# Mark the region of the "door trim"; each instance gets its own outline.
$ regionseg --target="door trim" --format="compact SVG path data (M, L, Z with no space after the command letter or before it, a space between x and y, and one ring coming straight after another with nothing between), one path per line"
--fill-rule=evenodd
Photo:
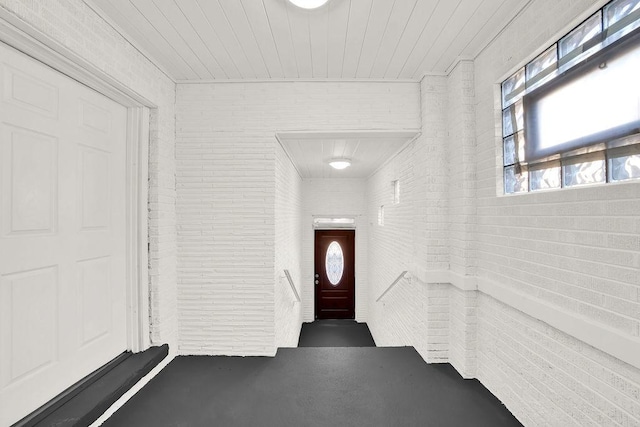
M0 41L16 49L89 87L126 107L144 107L152 108L156 107L153 103L141 95L132 90L122 83L65 46L4 8L0 7Z
M127 192L126 209L127 222L126 236L127 278L127 323L128 349L134 352L140 352L150 347L148 248L148 217L147 213L148 197L149 125L150 108L155 108L154 104L52 38L24 21L4 8L0 7L0 41L90 88L127 108L126 169Z
M129 349L136 353L150 348L149 284L148 257L148 175L149 131L149 109L145 107L129 107L127 117L127 250L127 291L128 337Z

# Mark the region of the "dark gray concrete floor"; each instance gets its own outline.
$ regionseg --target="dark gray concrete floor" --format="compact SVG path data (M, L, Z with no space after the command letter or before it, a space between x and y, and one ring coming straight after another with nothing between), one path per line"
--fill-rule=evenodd
M320 320L310 323L303 323L298 346L301 347L374 347L376 346L369 329L366 323L358 323L353 320L347 320L340 319L336 320Z
M275 358L255 357L250 358L193 356L178 357L103 425L108 426L326 426L516 426L520 425L504 406L476 380L463 380L450 365L428 365L412 347L397 348L346 347L342 348L310 348L280 349Z

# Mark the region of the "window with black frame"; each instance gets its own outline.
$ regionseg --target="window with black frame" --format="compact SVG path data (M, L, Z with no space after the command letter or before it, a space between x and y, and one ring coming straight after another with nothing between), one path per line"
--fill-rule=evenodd
M613 0L502 83L504 192L508 194L593 184L640 179L640 0Z

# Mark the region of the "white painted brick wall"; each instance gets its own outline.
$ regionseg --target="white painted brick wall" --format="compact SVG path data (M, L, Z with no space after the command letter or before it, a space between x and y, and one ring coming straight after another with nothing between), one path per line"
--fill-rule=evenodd
M116 31L80 0L38 0L32 1L0 0L0 6L72 51L127 87L153 102L157 106L151 112L150 134L149 185L150 296L151 336L153 344L168 343L174 347L177 341L176 270L175 173L174 139L175 131L175 84L151 63Z
M478 377L483 384L502 401L517 418L527 426L606 426L611 425L638 426L640 418L640 371L635 368L584 343L487 296L480 292L478 300Z
M447 79L443 77L425 77L420 84L421 98L422 134L419 140L419 148L414 159L416 172L415 191L418 202L415 218L415 253L417 265L426 270L448 270L450 262L449 258L448 205L447 195L450 172L447 165L447 141L448 131L446 126L447 92Z
M475 244L474 235L476 228L476 213L475 190L476 177L475 152L475 95L474 64L470 61L462 61L456 66L447 79L448 89L447 118L448 142L448 151L447 155L449 168L448 181L449 254L450 270L460 275L475 275Z
M367 201L371 227L369 235L369 272L371 291L369 298L369 325L377 345L413 345L428 362L447 361L449 334L449 306L448 285L433 283L423 283L415 276L411 281L403 279L379 302L375 301L388 287L402 271L417 272L448 270L449 262L447 195L448 187L446 112L447 100L447 79L443 77L426 77L421 84L422 135L409 145L368 180ZM392 204L393 180L400 180L400 204ZM377 225L377 215L380 205L384 205L384 226Z
M303 251L302 264L304 321L311 323L314 319L314 293L315 289L314 280L315 269L314 264L314 230L312 224L314 215L318 215L355 217L356 221L355 250L355 275L356 279L355 312L357 322L367 322L367 298L369 291L368 268L368 237L369 221L366 214L366 183L364 179L304 179L303 185L302 243Z
M426 170L419 166L419 152L425 142L421 138L409 144L405 149L367 180L367 211L370 223L369 238L369 273L370 283L368 324L378 346L396 346L413 345L415 340L414 330L417 324L427 327L422 316L428 298L416 282L410 287L407 280L403 279L379 302L374 302L389 287L402 271L411 270L416 254L416 239L424 240L426 231L415 223L419 218L417 213L425 201L417 177ZM400 180L400 203L393 205L393 181ZM378 211L384 205L384 222L381 226L378 221Z
M448 139L448 164L449 172L448 203L450 272L459 276L474 276L476 272L476 243L475 239L476 221L476 209L475 186L476 181L475 146L475 115L474 64L470 61L461 61L452 71L447 79L448 87L447 119ZM477 291L464 291L450 286L450 317L449 330L450 334L449 361L464 378L471 378L475 377L476 337L476 305Z
M376 341L382 345L414 345L427 361L450 361L464 377L477 377L527 425L639 425L639 370L481 292L462 290L447 284L402 283L380 303L372 302L393 278L389 271L404 264L430 271L444 269L459 284L473 275L540 299L561 312L572 312L633 337L638 337L639 304L640 208L638 183L566 190L504 198L501 193L500 107L496 85L512 71L549 44L551 35L560 35L569 22L576 24L588 15L583 11L594 2L573 2L568 14L566 5L536 0L474 63L461 62L446 80L446 99L432 102L447 112L443 115L424 107L428 78L423 84L423 132L446 122L446 149L430 148L443 166L413 154L395 159L368 182L368 212L372 216L390 193L389 185L397 171L409 168L429 184L416 187L417 197L430 197L441 210L433 209L403 216L413 223L415 235L431 230L430 237L445 232L443 240L447 255L440 264L434 256L439 239L423 239L423 246L411 241L403 226L400 211L385 208L385 227L372 225L370 232L370 273L372 290L369 322ZM445 192L437 185L444 170L449 176ZM396 240L406 242L404 247L393 247ZM547 35L541 42L539 32Z
M297 301L284 274L285 268L289 271L299 296L302 298L301 266L302 260L302 236L301 232L302 218L302 180L283 148L280 144L276 144L276 159L275 230L275 323L276 347L297 347L302 320L302 301Z
M273 355L276 349L275 323L277 306L275 292L277 269L274 252L277 242L274 216L276 201L276 165L275 132L284 130L323 131L377 129L418 129L420 122L418 83L280 82L265 83L178 84L177 89L177 116L176 129L178 244L180 353L200 354ZM289 325L286 336L296 327Z
M179 352L185 354L273 355L275 351L274 311L275 179L275 146L272 139L248 136L239 141L214 131L206 137L186 137L180 129L177 136L177 202L179 265ZM183 105L178 105L178 129L181 115L189 116L195 113Z
M606 185L508 197L502 196L499 82L577 24L605 2L589 0L566 2L535 0L475 59L477 212L477 272L480 279L498 284L530 297L541 299L560 312L573 313L611 328L631 338L639 336L640 302L638 292L640 285L640 183ZM640 371L582 342L503 304L484 294L479 294L477 313L477 376L525 425L640 425Z
M478 291L463 291L453 286L449 286L449 300L450 306L449 329L449 347L448 360L464 378L476 378L477 358L477 305Z

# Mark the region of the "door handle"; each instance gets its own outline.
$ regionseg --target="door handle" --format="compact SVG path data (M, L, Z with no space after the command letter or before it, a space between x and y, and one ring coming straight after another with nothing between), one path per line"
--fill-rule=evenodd
M317 272L315 275L316 280L318 277L319 279L319 275Z
M315 284L318 285L319 284L319 280L315 280Z

